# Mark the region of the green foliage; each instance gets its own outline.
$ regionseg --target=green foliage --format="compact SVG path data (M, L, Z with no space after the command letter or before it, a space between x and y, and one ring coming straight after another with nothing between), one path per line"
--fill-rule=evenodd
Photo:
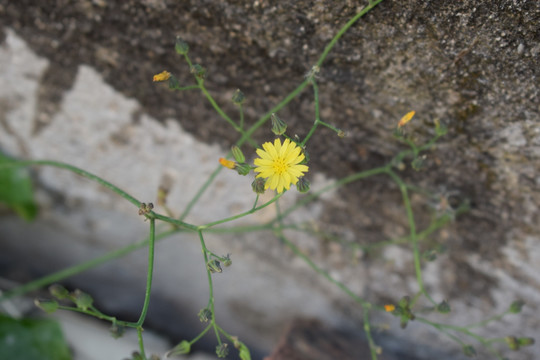
M19 319L14 319L0 313L0 359L25 360L68 360L72 359L70 352L64 338L60 327L56 321L47 319L33 319L29 318Z
M5 203L11 208L22 218L28 221L33 220L37 214L37 206L34 200L31 177L30 179L28 170L18 167L11 167L3 168L2 166L13 162L13 160L0 153L0 203Z

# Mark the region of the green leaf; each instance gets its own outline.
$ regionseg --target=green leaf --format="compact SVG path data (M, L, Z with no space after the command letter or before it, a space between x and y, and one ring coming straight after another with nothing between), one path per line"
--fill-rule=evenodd
M37 206L34 200L34 198L31 179L27 170L19 167L9 167L3 168L1 165L13 162L13 160L0 153L0 203L5 203L10 207L22 218L28 221L33 220L37 214Z
M60 327L56 321L48 319L32 319L28 318L20 319L14 319L0 313L0 359L6 359L29 360L71 360L72 358L62 333Z

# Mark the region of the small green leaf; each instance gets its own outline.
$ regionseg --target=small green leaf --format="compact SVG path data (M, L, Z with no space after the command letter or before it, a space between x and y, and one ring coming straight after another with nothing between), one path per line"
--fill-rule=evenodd
M14 319L0 313L0 354L2 359L33 360L71 360L72 358L60 327L56 321L47 319Z
M7 167L3 168L2 165L13 162L13 160L0 153L0 203L5 203L10 207L22 218L28 221L33 220L37 214L37 206L34 200L34 198L31 179L27 170L19 167Z

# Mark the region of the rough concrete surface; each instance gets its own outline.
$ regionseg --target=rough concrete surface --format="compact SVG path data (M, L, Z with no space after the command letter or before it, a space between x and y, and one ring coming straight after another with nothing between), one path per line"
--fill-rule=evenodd
M467 199L472 209L423 245L423 251L441 245L448 250L434 262L425 264L425 282L436 300L449 299L453 316L440 320L462 325L502 311L517 297L528 303L524 311L484 330L491 336L535 336L540 330L539 234L540 174L540 104L538 72L540 68L540 4L536 1L384 1L352 27L330 54L319 75L321 118L349 132L344 140L324 128L309 141L311 177L315 188L333 179L384 164L404 146L392 138L393 127L402 115L413 108L418 113L407 129L420 142L434 133L433 119L439 119L450 131L427 156L425 169L417 173L407 166L401 173L407 181L433 192L452 206ZM174 38L180 34L190 45L190 56L208 69L207 86L218 103L230 114L237 114L229 98L237 87L246 94L246 124L252 124L300 83L333 35L364 3L352 1L243 2L239 1L0 1L0 82L0 150L22 158L59 160L80 166L109 180L143 201L152 201L161 180L172 178L171 207L181 210L237 137L198 92L175 93L151 82L152 75L167 68L185 85L193 83L188 68L174 52ZM218 314L227 328L245 340L259 357L269 353L289 319L297 316L316 317L333 326L359 331L361 312L344 296L311 272L268 233L260 236L209 236L214 251L233 254L234 265L216 281ZM56 169L34 168L42 214L37 222L27 225L6 214L0 220L2 272L19 282L142 239L147 227L131 206L101 187ZM351 184L294 216L299 220L309 220L342 239L364 245L408 234L407 224L398 189L389 178L377 177ZM174 341L194 335L199 326L195 313L206 303L207 291L197 239L184 233L158 245L155 306L150 309L149 325ZM409 246L391 246L353 263L348 249L318 238L297 238L300 246L356 292L375 302L386 302L417 291ZM89 288L107 310L131 315L140 306L144 287L146 254L142 251L70 280L73 286ZM379 334L378 343L402 359L459 358L459 347L421 324L411 323L404 332L392 317L374 315L381 328L390 323L390 329ZM248 179L223 170L216 185L193 210L188 220L197 223L218 219L251 207L253 199ZM279 114L297 134L304 135L314 120L312 93L306 90ZM411 197L419 229L426 225L437 203L422 196ZM537 344L526 352L506 355L512 359L534 359L540 348ZM265 127L254 134L259 141L273 137ZM256 213L248 222L261 223L272 214ZM290 191L284 200L292 204L298 197ZM31 256L40 256L40 263L21 261ZM210 339L201 346L211 349L214 342ZM103 277L113 271L116 278Z

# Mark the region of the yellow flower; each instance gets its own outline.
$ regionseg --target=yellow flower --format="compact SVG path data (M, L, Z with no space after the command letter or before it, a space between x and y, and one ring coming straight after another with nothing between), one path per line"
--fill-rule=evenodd
M388 312L393 312L395 310L395 306L391 304L386 304L385 306L384 304L385 311Z
M398 124L398 128L400 128L406 124L412 119L415 114L415 111L410 111L402 117Z
M164 71L160 73L153 76L153 81L156 82L164 81L168 80L171 76L171 73L167 71Z
M257 149L256 151L259 157L253 161L256 167L254 171L260 173L255 177L260 178L267 178L265 185L265 189L269 188L275 190L279 193L289 189L291 184L296 184L299 177L303 176L308 170L308 166L300 164L305 157L300 148L293 142L287 138L282 145L280 139L275 139L274 143L267 142L262 145L263 149Z

